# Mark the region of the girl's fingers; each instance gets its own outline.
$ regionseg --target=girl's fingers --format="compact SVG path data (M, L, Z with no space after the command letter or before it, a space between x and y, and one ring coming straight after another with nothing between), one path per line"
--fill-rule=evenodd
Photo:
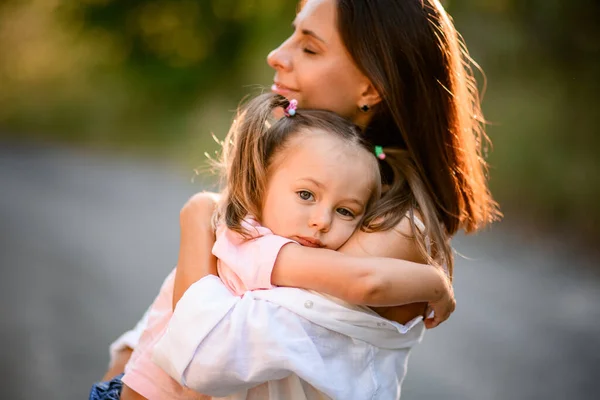
M434 320L436 319L429 318L431 319L426 319L424 322L425 326L427 329L431 329L437 327L438 323Z
M428 306L425 317L424 322L427 329L431 329L436 327L447 320L450 316L454 310L455 306L455 302L453 302L444 308L437 307L435 308Z

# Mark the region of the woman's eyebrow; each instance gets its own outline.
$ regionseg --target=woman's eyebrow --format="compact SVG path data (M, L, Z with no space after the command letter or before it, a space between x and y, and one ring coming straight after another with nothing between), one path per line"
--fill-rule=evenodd
M325 40L319 36L313 31L308 29L302 29L301 32L302 34L310 36L325 44L326 44ZM295 31L297 28L295 20L292 24L292 26L294 29Z

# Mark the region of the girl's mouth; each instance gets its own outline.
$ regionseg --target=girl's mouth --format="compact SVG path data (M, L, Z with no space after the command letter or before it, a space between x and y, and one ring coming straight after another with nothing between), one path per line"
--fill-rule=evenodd
M324 247L320 240L313 238L296 236L298 237L295 237L296 241L303 246L316 248L320 248Z

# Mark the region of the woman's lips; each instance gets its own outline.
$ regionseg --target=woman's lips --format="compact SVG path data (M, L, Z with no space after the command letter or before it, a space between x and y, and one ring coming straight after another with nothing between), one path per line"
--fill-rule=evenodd
M309 247L318 248L324 247L320 240L312 238L304 237L295 237L296 241L303 246Z
M276 93L285 97L287 97L292 94L298 91L288 87L277 82L274 82L272 86L271 87L272 92Z

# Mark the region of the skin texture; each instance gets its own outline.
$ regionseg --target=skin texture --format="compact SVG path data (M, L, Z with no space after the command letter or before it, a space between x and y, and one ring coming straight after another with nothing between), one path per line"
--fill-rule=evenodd
M336 5L334 0L309 0L296 17L294 24L295 29L292 35L268 55L267 62L275 71L273 91L289 99L297 99L301 108L314 108L332 111L351 120L359 126L366 126L372 116L370 112L359 111L361 106L366 105L372 107L381 101L379 95L368 78L356 66L344 46L336 26Z
M316 131L296 133L289 141L284 150L276 154L269 171L268 184L262 212L262 224L278 235L292 239L305 246L326 248L336 250L345 243L356 229L366 210L367 203L378 185L378 177L373 170L377 167L374 157L364 149L346 144L343 140L326 132Z
M106 372L104 376L102 377L101 381L108 381L117 375L123 372L125 366L132 354L133 350L129 348L127 348L120 351L117 355L111 366Z
M215 235L211 221L220 195L208 193L199 193L192 197L184 206L180 212L180 244L176 275L174 285L173 309L190 285L209 274L217 275L217 259L212 254L212 250L215 240Z

